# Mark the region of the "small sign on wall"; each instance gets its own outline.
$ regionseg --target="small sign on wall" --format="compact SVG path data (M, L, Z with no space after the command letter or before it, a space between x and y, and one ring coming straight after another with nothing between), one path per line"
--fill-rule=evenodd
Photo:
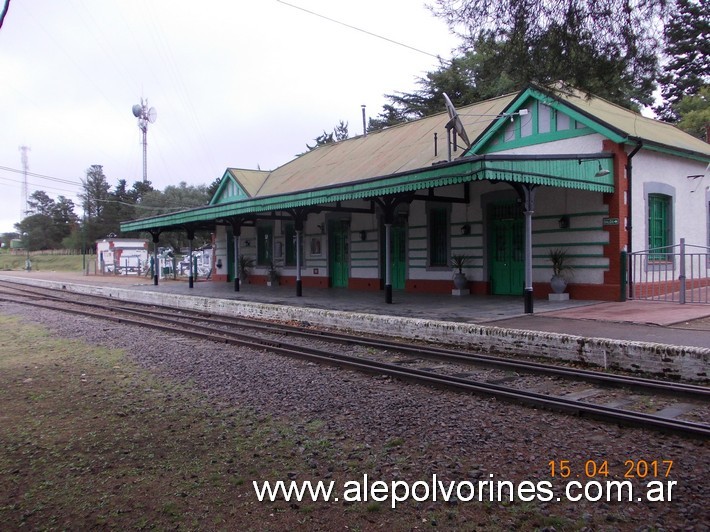
M618 226L619 224L619 218L610 218L606 217L608 218L603 218L603 225L606 226Z

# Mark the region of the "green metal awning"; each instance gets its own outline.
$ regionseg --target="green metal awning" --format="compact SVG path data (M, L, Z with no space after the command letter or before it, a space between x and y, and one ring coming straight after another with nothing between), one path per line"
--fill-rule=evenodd
M413 171L285 194L251 198L121 223L121 231L128 232L134 231L165 230L204 223L232 217L296 208L330 204L334 202L377 197L442 187L455 184L486 180L499 182L522 183L609 193L614 192L612 159L607 153L592 158L587 154L582 156L559 156L544 157L488 155L471 157ZM610 173L601 176L595 173L600 167ZM583 163L593 162L598 164L580 164L580 157Z

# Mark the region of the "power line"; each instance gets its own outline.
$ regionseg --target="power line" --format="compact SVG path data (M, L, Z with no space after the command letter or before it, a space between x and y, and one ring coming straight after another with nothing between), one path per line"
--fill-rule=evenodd
M118 200L96 199L97 202L104 203L109 203L118 204L131 207L138 209L157 211L161 211L167 213L196 207L192 206L177 206L173 207L145 206L138 203L130 203Z
M30 186L37 190L44 189L55 191L62 192L72 195L78 195L78 192L60 188L49 186L44 185L40 185L36 183L28 182L28 186ZM0 184L12 183L16 183L22 185L24 181L16 180L4 176L0 176Z
M312 15L343 26L368 35L391 43L411 50L437 59L438 60L446 63L450 63L450 61L444 59L439 55L428 52L407 44L389 38L355 26L329 17L307 9L281 0L277 0L277 2Z
M82 187L84 185L80 182L68 180L51 176L31 172L27 171L26 175L65 184L74 185ZM17 169L3 166L0 166L0 170L17 173L25 174L24 170Z

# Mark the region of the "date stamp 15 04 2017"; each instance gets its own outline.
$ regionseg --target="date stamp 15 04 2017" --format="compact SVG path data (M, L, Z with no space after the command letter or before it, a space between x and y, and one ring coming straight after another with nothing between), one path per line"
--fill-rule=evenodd
M610 468L608 460L598 460L590 459L583 462L574 462L570 460L561 459L559 460L550 460L548 464L550 476L554 478L605 478L611 476L621 476L626 479L649 479L668 478L673 467L673 460L650 460L640 459L636 460L630 459L624 461L622 466L615 472Z

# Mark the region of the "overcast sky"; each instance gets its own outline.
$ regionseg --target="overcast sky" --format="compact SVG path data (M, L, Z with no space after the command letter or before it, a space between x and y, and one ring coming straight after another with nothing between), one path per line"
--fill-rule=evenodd
M426 53L448 58L457 43L443 22L433 17L420 0L360 0L351 3L328 0L288 0L291 4L419 49L423 53L356 31L275 0L204 0L198 3L179 0L12 0L0 34L0 134L0 232L11 231L23 214L21 146L28 146L29 172L55 179L29 175L29 193L42 189L54 198L63 194L79 204L80 181L91 164L101 164L112 188L122 178L130 184L142 178L141 134L131 108L145 98L157 112L157 121L148 128L148 178L158 190L183 181L194 185L209 184L229 167L272 169L289 161L326 128L330 131L341 118L349 123L350 136L362 134L361 104L366 104L368 117L380 113L386 92L414 90L416 77L438 67L437 59Z

